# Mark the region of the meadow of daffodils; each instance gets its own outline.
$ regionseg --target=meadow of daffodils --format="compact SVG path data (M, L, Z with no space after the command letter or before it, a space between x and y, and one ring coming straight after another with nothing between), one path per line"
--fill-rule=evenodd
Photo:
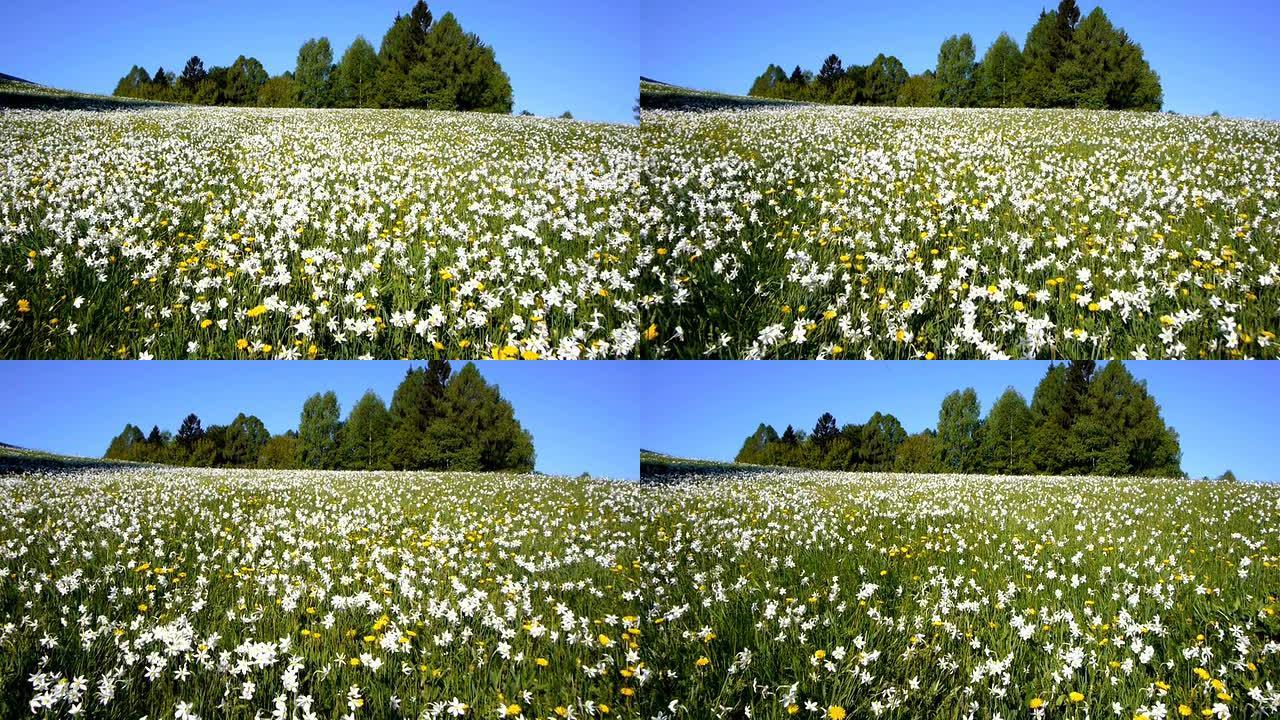
M1280 715L1280 548L1280 488L1165 480L878 475L762 470L680 476L662 486L537 476L126 468L8 476L0 489L0 716L148 718L779 718L942 717L1203 718Z
M117 112L9 111L0 115L0 269L0 357L161 358L428 357L606 358L636 355L644 334L636 290L640 185L639 132L628 126L457 113L168 108Z
M854 108L796 106L704 112L653 109L642 114L642 139L647 207L642 233L644 323L658 332L657 342L641 347L646 357L801 358L1276 358L1280 314L1280 123L1148 114L1081 111Z

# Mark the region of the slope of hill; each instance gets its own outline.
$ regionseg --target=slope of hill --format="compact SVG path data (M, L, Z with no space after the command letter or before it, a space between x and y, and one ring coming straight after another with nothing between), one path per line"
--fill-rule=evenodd
M139 467L137 463L62 455L23 448L0 442L0 476L30 472L57 470L77 470L123 467Z
M748 97L682 87L641 77L640 84L640 107L644 110L717 110L785 106L799 106L804 104L795 101Z
M173 105L169 103L98 95L51 88L0 73L0 110L9 109L72 110L104 110Z

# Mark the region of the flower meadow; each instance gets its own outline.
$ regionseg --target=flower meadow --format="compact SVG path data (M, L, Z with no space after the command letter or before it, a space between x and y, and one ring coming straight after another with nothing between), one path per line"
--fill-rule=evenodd
M0 552L0 715L181 718L593 718L1073 717L1084 718L1268 717L1280 713L1280 555L1280 489L1247 484L1135 479L862 474L754 469L686 471L654 484L504 474L193 470L125 466L115 469L20 474L1 479Z
M324 111L211 108L163 108L120 112L10 111L0 114L0 152L5 158L0 179L0 356L12 358L606 358L634 356L642 339L637 291L640 164L638 130L628 126L445 112L342 110Z
M710 111L646 110L642 118L644 181L650 206L643 228L645 324L656 329L657 341L641 348L646 357L954 359L981 358L1275 358L1280 321L1280 123L1096 111L784 107Z
M635 717L641 704L653 702L650 664L642 658L651 628L638 586L640 535L648 529L636 484L511 475L159 469L20 474L0 480L4 511L0 519L0 684L0 716L150 718Z

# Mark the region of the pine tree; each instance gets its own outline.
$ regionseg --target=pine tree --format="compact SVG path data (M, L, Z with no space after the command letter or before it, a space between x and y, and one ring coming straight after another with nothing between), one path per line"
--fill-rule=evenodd
M190 449L196 442L204 437L204 431L199 417L191 412L182 422L177 437L177 442L185 449Z
M838 426L834 417L828 412L822 414L816 423L813 431L810 437L819 447L825 448L826 444L838 434Z
M1056 12L1043 13L1028 34L1023 49L1023 71L1021 87L1021 104L1030 107L1043 108L1060 106L1065 102L1057 75L1057 69L1066 52L1064 41L1059 32Z
M450 366L445 360L431 360L427 367L410 369L394 393L390 408L390 426L388 454L391 467L395 469L422 469L443 467L443 461L429 433L432 424L443 412L443 397L450 375Z

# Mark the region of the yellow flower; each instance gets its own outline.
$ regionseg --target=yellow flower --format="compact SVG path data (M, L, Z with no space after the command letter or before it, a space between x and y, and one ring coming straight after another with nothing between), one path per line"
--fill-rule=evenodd
M212 325L213 321L210 319L203 319L200 324L201 329L206 329Z
M846 712L844 708L838 705L832 705L828 707L827 716L831 720L843 720L846 716Z
M788 706L786 710L788 715L797 715L800 709L799 705L793 703Z
M256 318L266 313L267 309L265 305L261 305L261 304L247 311L246 314L249 318Z
M1094 312L1098 312L1100 309L1100 304L1096 303L1090 303L1088 306L1089 311Z
M1194 668L1194 673L1202 680L1209 680L1211 676L1208 671L1201 667Z
M826 656L826 652L824 649L820 649L814 652L814 658L818 660L823 660Z
M652 341L657 338L658 334L658 330L656 324L651 324L645 332L644 336L647 341Z
M269 344L264 344L261 349L262 353L266 354L272 352L273 346Z
M358 657L353 657L348 660L348 664L352 667L357 667L362 663Z
M1030 709L1034 710L1042 708L1044 705L1044 700L1039 697L1035 697L1030 700L1029 705Z
M1185 704L1180 704L1177 709L1179 715L1183 717L1187 717L1192 715L1192 708Z
M936 357L935 353L931 351L927 351L925 355L925 359L928 360L934 360Z
M635 692L633 688L625 687L620 690L620 693L623 695L629 697L633 696Z
M1014 310L1019 312L1025 310L1025 304L1020 301L1014 301L1013 306Z
M513 716L520 715L522 711L521 707L515 703L509 705L505 708L505 712L507 716Z
M539 667L546 667L550 664L547 659L540 657L535 659L535 664Z
M837 344L832 346L831 353L833 356L842 354L844 352L844 348L842 346Z
M836 311L832 310L828 310L823 313L824 319L829 320L834 319L837 315Z
M608 647L612 644L612 640L608 635L600 634L597 639L600 645L604 647Z
M17 304L18 312L21 313L26 313L30 311L31 307L29 301L25 299L20 299Z
M702 656L695 661L695 665L699 667L703 667L707 665L711 662L708 657Z
M1082 701L1086 698L1084 695L1076 691L1071 691L1068 696L1071 702L1077 703Z

